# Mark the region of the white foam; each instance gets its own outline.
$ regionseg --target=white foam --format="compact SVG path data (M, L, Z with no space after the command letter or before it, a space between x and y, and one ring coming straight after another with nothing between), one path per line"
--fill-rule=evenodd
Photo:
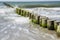
M29 22L29 19L27 18L21 17L19 18L15 18L15 22L18 23L22 23L20 24L27 23Z

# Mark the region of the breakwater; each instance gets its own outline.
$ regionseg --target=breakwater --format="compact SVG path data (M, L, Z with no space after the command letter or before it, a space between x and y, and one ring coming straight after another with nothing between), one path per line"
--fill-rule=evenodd
M37 10L37 8L34 9L34 8L31 9L31 8L29 9L29 8L16 8L16 13L22 16L24 16L24 17L29 17L29 19L31 19L31 22L35 23L36 24L40 25L40 27L43 27L43 28L48 28L49 30L55 30L58 36L60 36L60 14L58 14L59 13L59 10L57 11L58 13L56 14L56 10L54 9L54 10L51 9L51 10L45 8L46 9L42 8L40 10ZM13 8L13 6L10 5L10 4L4 3L6 6L11 7ZM42 9L44 9L43 11ZM39 11L38 13L37 11ZM47 15L47 14L49 14ZM38 9L39 9L39 8ZM54 12L53 11L54 11ZM50 13L49 13L50 12ZM52 12L53 12L53 13ZM52 14L51 13L52 13ZM58 14L58 15L57 15ZM58 16L58 17L57 17Z
M13 6L9 4L4 2L5 3L2 3L8 7L15 8Z
M56 16L52 14L53 15L49 15L51 14L47 15L48 13L48 9L43 9L47 11L47 13L42 14L40 10L40 13L37 12L29 9L20 8L16 8L16 13L20 15L25 17L29 17L29 20L30 18L32 22L36 24L40 25L40 27L47 28L50 30L55 30L58 36L60 36L60 23L59 19L60 21L60 16L56 15ZM49 10L50 14L52 11L53 10ZM55 12L57 11L55 10L54 10ZM34 8L34 10L35 10L35 9ZM59 10L58 9L58 11L59 11ZM43 10L43 12L44 12L44 11ZM58 16L58 17L57 18L57 16Z

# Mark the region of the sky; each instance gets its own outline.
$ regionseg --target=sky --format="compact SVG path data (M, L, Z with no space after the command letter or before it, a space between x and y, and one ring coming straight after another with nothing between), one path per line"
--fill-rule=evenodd
M60 1L60 0L0 0L1 1Z

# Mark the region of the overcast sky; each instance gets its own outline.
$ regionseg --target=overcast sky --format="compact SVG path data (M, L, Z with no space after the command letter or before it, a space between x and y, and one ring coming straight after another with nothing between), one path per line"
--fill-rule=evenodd
M0 0L1 1L60 1L60 0Z

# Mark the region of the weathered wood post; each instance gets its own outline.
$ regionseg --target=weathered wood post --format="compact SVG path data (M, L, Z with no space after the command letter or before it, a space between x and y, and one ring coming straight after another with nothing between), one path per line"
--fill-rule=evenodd
M18 12L19 16L21 13L21 9L19 9Z
M24 9L22 15L23 17L24 15Z
M47 28L47 22L48 18L44 16L43 18L42 16L42 27Z
M29 17L29 11L27 14L27 17Z
M32 15L32 22L36 23L37 24L41 23L39 22L40 16L38 15Z
M29 19L33 18L32 17L32 13L29 13Z
M27 11L25 11L25 17L27 17Z
M38 16L37 19L37 24L40 24L40 16Z
M55 22L54 20L54 28L56 32L57 29L58 24L59 26L60 21L56 20Z
M26 10L26 18L28 13Z
M39 21L39 25L42 26L42 16L40 16Z
M35 15L31 14L31 18L32 22L34 21L35 17Z
M56 20L48 19L47 22L47 28L50 30L54 30L54 21Z
M18 13L18 8L16 8L16 13Z
M21 13L21 9L20 8L16 8L16 13L20 15Z
M30 13L29 11L28 14L28 18L30 14Z
M22 15L22 8L21 10L21 14L19 15Z
M23 16L24 10L21 11L21 16Z
M57 27L57 32L56 32L58 37L60 37L60 22L59 25Z
M25 11L24 9L23 15L25 18Z
M26 17L28 17L28 11L26 11Z

